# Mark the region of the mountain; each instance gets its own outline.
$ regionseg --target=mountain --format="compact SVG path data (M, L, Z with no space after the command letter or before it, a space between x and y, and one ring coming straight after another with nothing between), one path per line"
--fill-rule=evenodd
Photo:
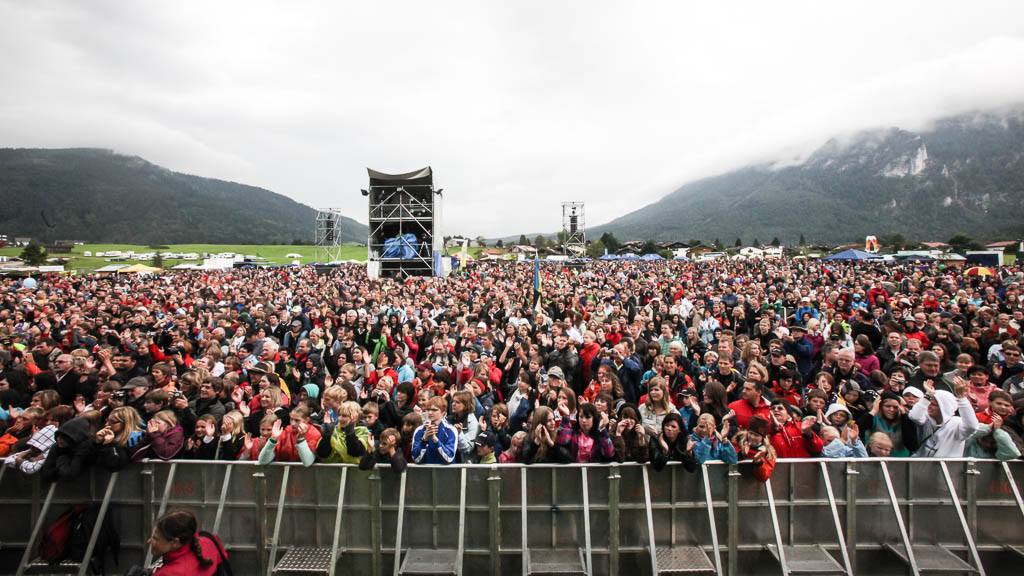
M314 233L315 210L269 190L236 183L173 172L137 157L129 157L98 149L0 149L0 232L10 237L23 236L43 241L76 240L91 242L146 244L204 243L219 244L260 244L291 243L296 240L311 244ZM340 225L343 242L366 243L368 227L349 218L342 218Z
M830 140L800 164L781 167L769 165L752 166L684 185L661 200L587 231L592 239L609 230L620 240L683 240L694 238L710 242L716 238L730 246L738 236L748 243L756 238L765 243L777 236L784 243L795 244L802 233L808 242L832 242L861 241L867 235L903 234L907 239L944 241L959 232L981 241L1024 237L1024 112L1005 114L975 114L943 119L927 131L913 132L896 128L859 134L851 138Z

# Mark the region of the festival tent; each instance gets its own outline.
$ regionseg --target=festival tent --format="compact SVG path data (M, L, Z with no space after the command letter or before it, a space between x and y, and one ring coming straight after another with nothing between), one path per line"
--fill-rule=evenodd
M662 260L664 259L661 255L654 253L644 254L641 258L641 260L650 261Z
M690 259L688 257L679 255L673 258L673 260L678 261L690 261Z
M628 252L619 256L620 261L621 260L635 260L639 259L639 256L634 253Z
M849 249L824 258L821 260L832 261L862 261L878 259L878 256L870 253L854 249Z
M614 254L605 254L601 256L600 255L599 260L604 261L614 261L619 259L619 257Z
M900 262L934 262L937 260L935 258L929 255L919 254L908 254L906 255L897 256L893 259Z
M135 264L124 268L117 270L117 274L132 273L148 274L162 271L161 268L152 267L141 264Z

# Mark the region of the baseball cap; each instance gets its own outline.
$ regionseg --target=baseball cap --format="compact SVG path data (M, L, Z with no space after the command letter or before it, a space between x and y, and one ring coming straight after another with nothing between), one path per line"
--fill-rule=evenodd
M489 430L484 430L479 433L473 441L474 448L483 446L492 447L496 444L496 437L494 433Z
M564 373L560 367L554 366L547 371L548 379L553 377L564 381L565 377Z
M477 328L484 329L488 328L486 323L481 321L477 324Z
M429 362L420 362L416 367L418 370L431 371L433 370L433 365Z

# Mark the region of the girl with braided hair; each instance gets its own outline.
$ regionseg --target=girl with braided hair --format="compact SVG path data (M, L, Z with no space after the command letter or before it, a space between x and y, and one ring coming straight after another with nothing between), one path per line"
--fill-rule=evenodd
M173 510L158 519L148 542L154 557L159 559L153 567L153 576L212 576L226 557L222 545L216 536L198 533L197 519L192 512L185 510Z

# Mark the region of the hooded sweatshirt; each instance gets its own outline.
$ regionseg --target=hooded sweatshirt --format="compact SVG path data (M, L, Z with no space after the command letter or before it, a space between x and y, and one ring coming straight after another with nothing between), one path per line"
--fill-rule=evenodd
M978 423L974 410L967 398L956 398L952 393L942 390L936 390L933 401L937 403L943 420L939 423L928 415L928 407L931 402L927 397L920 399L907 416L918 425L918 436L920 440L920 447L914 455L922 457L958 458L963 456L966 441L977 429Z
M51 446L40 472L43 481L63 480L74 480L94 462L96 455L96 448L89 424L85 419L75 418L62 425L55 434L58 441ZM65 445L61 448L59 440L63 439Z

